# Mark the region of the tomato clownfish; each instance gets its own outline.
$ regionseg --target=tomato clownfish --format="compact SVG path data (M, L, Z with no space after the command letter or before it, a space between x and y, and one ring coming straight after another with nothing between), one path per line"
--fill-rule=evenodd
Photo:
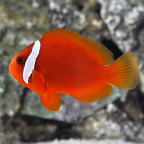
M9 66L9 70L11 74L18 82L39 94L41 99L42 105L48 109L52 111L58 111L60 107L61 103L61 93L65 94L69 94L81 101L86 102L94 102L103 99L107 97L112 93L113 89L111 84L121 88L129 90L135 88L138 84L140 75L139 68L139 63L136 55L132 52L126 52L114 62L112 64L113 58L113 53L104 46L97 42L84 37L74 32L68 30L62 29L55 29L49 31L45 33L42 39L38 40L16 54L11 61Z

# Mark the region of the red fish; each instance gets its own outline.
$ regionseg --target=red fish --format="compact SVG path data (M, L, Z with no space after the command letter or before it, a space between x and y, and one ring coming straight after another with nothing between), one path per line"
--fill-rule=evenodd
M15 55L11 61L9 66L9 70L12 75L18 82L39 94L41 99L42 105L48 109L52 111L58 111L60 107L61 103L61 93L65 94L69 94L81 101L86 102L93 102L104 99L112 93L113 89L111 84L121 88L129 90L134 88L138 85L140 75L139 68L139 63L136 55L132 52L127 52L120 57L114 62L112 64L113 58L113 53L104 46L99 43L84 37L74 32L68 30L60 29L55 29L48 32L47 31L41 39L33 43Z

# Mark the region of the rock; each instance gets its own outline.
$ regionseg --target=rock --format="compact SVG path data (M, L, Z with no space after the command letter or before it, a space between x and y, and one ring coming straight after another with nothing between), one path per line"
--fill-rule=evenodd
M79 143L88 144L96 144L94 143L103 144L139 144L139 143L125 142L122 140L112 140L108 139L104 140L93 140L95 139L87 140L86 139L78 140L73 139L67 140L60 140L60 141L56 139L57 140L55 140L51 142L45 142L35 143L38 144L68 144L66 143L71 144L81 144Z
M49 20L51 23L49 25L49 29L60 28L71 28L75 30L81 30L85 27L86 23L84 14L80 13L80 12L70 5L70 1L68 0L69 1L61 0L62 1L56 0L50 0L48 6L48 10Z
M17 113L15 116L11 117L7 116L9 115L5 115L1 118L0 123L0 125L4 125L6 126L4 130L3 132L2 130L0 137L1 138L1 135L4 135L5 132L6 136L1 139L0 140L0 143L6 143L6 141L11 142L15 142L16 140L13 139L17 139L17 141L29 142L36 142L52 140L56 137L60 139L76 138L80 138L80 133L79 133L73 129L72 128L73 124L60 121L53 119L46 119L35 116L25 115ZM2 126L1 129L3 128Z
M141 31L144 23L144 7L142 4L132 5L129 1L125 0L118 1L116 0L89 0L51 0L47 1L31 0L20 1L16 0L6 0L0 2L0 84L0 143L9 143L14 141L15 143L28 142L49 141L47 140L74 138L82 138L83 140L71 140L68 142L99 143L124 143L124 141L144 142L143 134L144 135L143 117L144 111L143 107L144 95L144 48L144 31ZM131 50L137 54L140 61L141 79L139 86L131 92L114 87L114 92L107 99L93 103L84 103L76 99L69 95L62 95L62 105L59 112L52 112L43 107L40 101L40 97L35 93L24 87L14 80L9 73L8 66L11 59L16 53L30 44L43 36L44 32L56 27L61 28L65 28L76 32L86 37L102 43L110 49L114 54L115 60L124 52ZM56 140L50 143L60 142L61 144L66 142ZM96 138L90 142L84 139ZM95 139L106 139L98 141Z
M101 12L101 16L103 20L106 24L113 40L123 52L124 52L136 49L137 48L139 44L138 37L138 32L143 28L144 20L144 7L142 4L136 5L138 6L133 6L126 0L116 1L118 0L112 0L114 1L109 0L105 1L106 0L99 0L99 1L102 6Z

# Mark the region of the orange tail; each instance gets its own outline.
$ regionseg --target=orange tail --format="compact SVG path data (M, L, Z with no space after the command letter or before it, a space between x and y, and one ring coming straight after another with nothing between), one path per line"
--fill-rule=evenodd
M113 63L110 66L110 70L111 68L112 74L113 74L111 78L110 83L120 88L126 89L128 90L132 89L136 87L139 81L140 75L139 67L139 63L137 57L134 52L128 51L130 52L127 52L120 57Z

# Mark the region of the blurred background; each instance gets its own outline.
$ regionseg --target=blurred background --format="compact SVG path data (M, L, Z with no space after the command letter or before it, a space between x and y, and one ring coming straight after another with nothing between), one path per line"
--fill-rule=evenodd
M97 143L102 144L121 144L144 143L144 28L144 0L22 0L0 0L0 144L20 144L24 143L31 144L77 144L81 143L86 144L93 144ZM62 28L74 31L86 37L102 43L104 45L114 53L114 59L116 59L125 52L132 51L139 57L141 75L139 84L134 90L128 91L114 87L114 91L107 99L92 103L84 103L68 95L62 95L62 105L59 112L52 112L43 107L41 103L40 98L36 93L19 84L10 74L8 69L10 61L15 54L35 41L41 39L44 33L55 28Z

